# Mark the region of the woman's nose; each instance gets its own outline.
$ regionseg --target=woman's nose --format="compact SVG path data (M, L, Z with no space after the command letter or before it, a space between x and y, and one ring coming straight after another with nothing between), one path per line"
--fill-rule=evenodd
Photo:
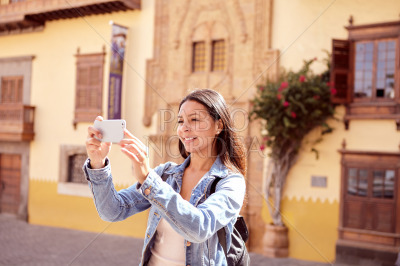
M185 131L185 132L190 130L191 128L189 123L185 122L184 122L182 126L182 130Z

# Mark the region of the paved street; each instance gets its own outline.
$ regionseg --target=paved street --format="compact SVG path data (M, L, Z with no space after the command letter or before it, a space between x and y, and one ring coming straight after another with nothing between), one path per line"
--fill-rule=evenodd
M139 239L102 234L91 233L74 230L32 225L8 215L4 215L0 214L0 265L86 265L138 265L140 260L140 253L142 248L143 240ZM251 254L252 266L264 265L273 266L281 265L294 266L325 266L330 264L319 263L289 259L270 259L257 254Z

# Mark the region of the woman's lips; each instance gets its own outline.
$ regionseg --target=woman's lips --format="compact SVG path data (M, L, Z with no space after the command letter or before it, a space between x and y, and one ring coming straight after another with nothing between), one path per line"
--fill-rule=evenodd
M198 138L196 137L185 137L187 138L183 138L184 142L186 143L190 143L194 141L194 140Z

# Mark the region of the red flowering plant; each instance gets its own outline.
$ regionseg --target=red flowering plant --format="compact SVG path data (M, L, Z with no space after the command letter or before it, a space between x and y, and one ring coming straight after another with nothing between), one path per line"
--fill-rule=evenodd
M336 90L329 82L329 60L326 60L327 65L327 69L324 73L317 75L312 72L310 67L316 59L304 61L304 66L297 72L290 71L288 72L283 71L278 80L274 82L268 81L257 86L258 89L255 97L252 101L253 105L250 115L251 120L260 119L263 121L263 128L262 132L263 138L260 148L262 150L269 147L269 155L271 158L268 171L267 182L267 189L266 193L268 206L274 225L283 225L280 208L283 189L288 172L295 163L304 137L312 130L317 127L321 127L321 136L314 142L315 144L322 140L322 135L331 132L332 128L325 121L334 115L334 106L331 102L331 94L335 94ZM318 158L318 152L314 147L312 150Z

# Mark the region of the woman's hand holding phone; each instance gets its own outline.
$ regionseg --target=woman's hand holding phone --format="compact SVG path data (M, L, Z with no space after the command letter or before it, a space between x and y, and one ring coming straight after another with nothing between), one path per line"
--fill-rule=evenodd
M89 126L88 131L88 136L86 142L86 148L88 156L90 160L90 164L92 168L92 169L96 169L103 168L105 165L105 160L111 149L112 143L106 142L101 142L102 136L100 131L93 126ZM103 121L103 117L99 116L95 120L102 121Z
M132 161L133 167L133 173L140 183L143 183L147 176L150 170L146 147L138 138L133 135L124 127L123 131L124 137L119 143L122 152ZM92 169L97 169L105 167L105 160L111 150L112 142L102 142L103 137L100 130L93 125L88 128L88 136L86 142L86 148ZM107 127L102 129L112 132L115 129ZM103 121L103 117L99 116L95 119L98 121ZM118 126L118 130L122 130L121 127ZM108 126L112 126L112 124L108 124Z
M137 178L139 183L142 184L145 180L150 170L149 163L146 146L136 137L130 133L126 128L124 134L125 138L119 143L121 147L121 151L132 161L133 169L133 175Z

